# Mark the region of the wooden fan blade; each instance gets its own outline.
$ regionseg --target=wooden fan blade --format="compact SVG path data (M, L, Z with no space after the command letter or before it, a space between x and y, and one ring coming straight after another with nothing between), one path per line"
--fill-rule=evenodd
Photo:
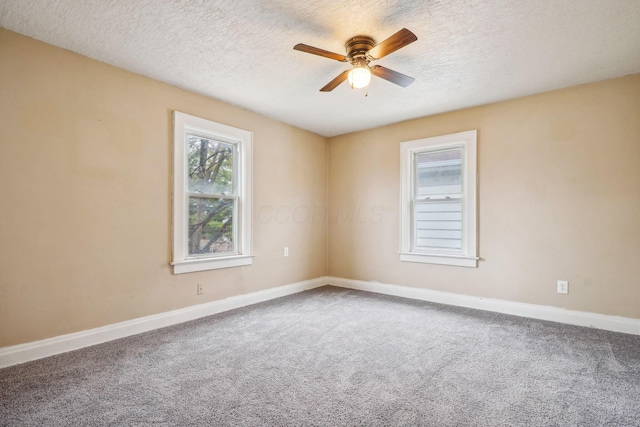
M413 83L415 79L403 74L381 66L375 66L371 67L372 73L376 76L384 79L401 86L406 87Z
M342 55L317 48L308 45L302 44L298 44L294 46L294 50L296 50L316 55L343 62L347 62L347 58L343 55Z
M328 92L333 90L348 78L348 75L351 70L346 70L339 75L330 82L319 91L325 92Z
M399 31L374 47L367 52L373 59L379 59L390 54L403 47L417 40L417 36L405 28L404 28Z

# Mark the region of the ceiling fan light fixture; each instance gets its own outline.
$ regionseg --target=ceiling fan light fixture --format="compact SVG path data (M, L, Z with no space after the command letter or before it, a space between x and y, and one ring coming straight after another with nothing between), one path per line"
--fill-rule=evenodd
M371 70L367 67L355 67L350 71L348 75L348 79L349 85L353 88L361 88L365 87L370 83L371 77Z
M380 59L417 40L415 34L404 28L377 45L372 37L364 35L356 36L348 40L345 45L346 55L338 54L311 46L299 43L294 46L294 50L316 55L345 63L350 63L354 68L350 70L345 70L319 90L323 92L331 92L347 79L352 89L366 87L370 82L372 74L402 87L406 87L413 82L413 78L379 65L369 66L370 62Z

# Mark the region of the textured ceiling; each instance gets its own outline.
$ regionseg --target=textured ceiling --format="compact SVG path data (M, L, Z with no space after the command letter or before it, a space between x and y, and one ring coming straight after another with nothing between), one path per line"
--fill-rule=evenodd
M365 0L226 0L0 0L0 26L87 56L195 92L219 99L325 136L332 136L414 118L604 79L640 72L640 0ZM344 54L344 41L360 33L381 41L404 27L415 33L419 40L375 63L414 77L416 81L405 89L375 77L367 90L351 90L346 83L327 94L318 90L350 65L292 50L297 42Z

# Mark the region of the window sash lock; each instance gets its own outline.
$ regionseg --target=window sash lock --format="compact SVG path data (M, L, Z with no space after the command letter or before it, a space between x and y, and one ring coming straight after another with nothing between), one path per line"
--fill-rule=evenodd
M441 200L461 200L463 196L459 195L455 195L451 196L448 195L444 196L428 196L418 197L414 199L417 201L422 201Z

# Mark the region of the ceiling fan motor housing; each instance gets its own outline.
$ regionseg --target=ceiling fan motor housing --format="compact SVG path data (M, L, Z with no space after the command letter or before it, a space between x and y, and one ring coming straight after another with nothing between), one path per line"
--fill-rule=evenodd
M366 54L369 50L375 46L375 42L373 38L366 36L355 36L347 41L345 45L347 56L350 62L355 66L362 65L367 65L369 61Z

